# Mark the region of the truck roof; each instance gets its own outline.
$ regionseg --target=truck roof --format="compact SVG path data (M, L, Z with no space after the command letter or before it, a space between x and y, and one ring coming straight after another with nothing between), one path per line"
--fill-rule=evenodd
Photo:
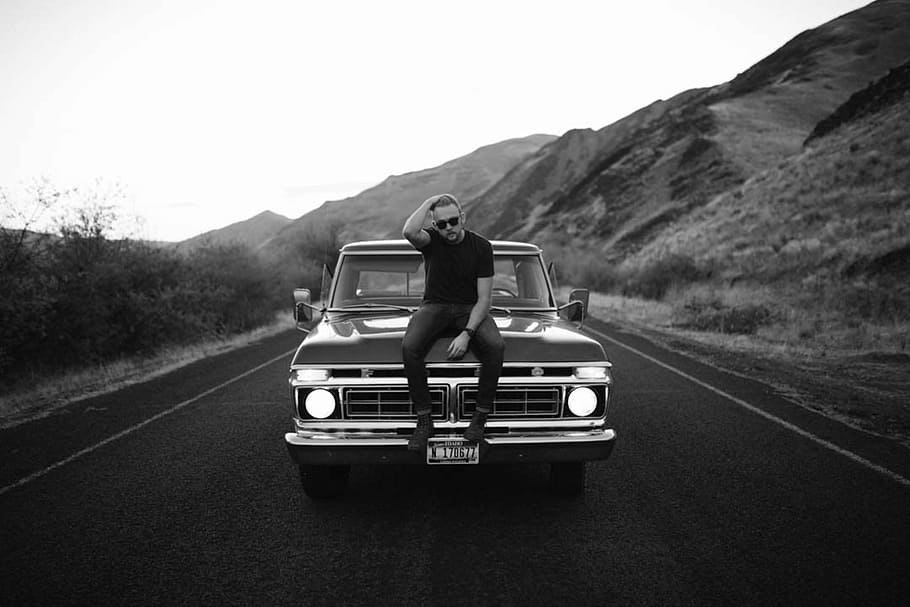
M406 239L391 239L389 240L379 240L355 242L344 245L341 249L341 253L370 253L383 252L412 253L416 250ZM509 241L492 240L491 243L495 253L514 253L537 254L542 251L537 245L528 243Z

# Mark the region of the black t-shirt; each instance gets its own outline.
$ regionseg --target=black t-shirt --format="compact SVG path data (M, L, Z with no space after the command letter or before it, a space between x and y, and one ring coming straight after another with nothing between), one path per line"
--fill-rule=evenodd
M427 230L430 236L430 243L420 249L425 261L426 281L425 291L423 301L431 303L473 304L477 302L477 278L490 277L494 274L493 251L490 242L478 234L465 230L463 240L457 244L448 244L440 234L433 230Z

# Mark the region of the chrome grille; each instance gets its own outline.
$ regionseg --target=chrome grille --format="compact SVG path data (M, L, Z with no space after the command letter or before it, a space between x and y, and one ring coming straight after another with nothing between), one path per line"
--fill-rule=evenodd
M562 399L562 388L557 386L501 386L497 389L490 417L520 417L553 416L558 415ZM476 408L478 389L474 386L461 386L458 393L459 399L460 413L462 417L470 416Z
M412 407L407 386L377 386L346 388L341 391L342 404L345 417L349 419L374 419L383 418L388 419L413 417L416 413ZM430 392L432 415L440 418L443 414L443 406L447 399L447 387L431 387Z
M553 377L573 377L573 367L544 367L527 365L516 367L503 367L500 377L530 377L534 376ZM363 367L351 368L331 368L331 376L338 378L355 378L364 377L363 370L368 369L368 376L374 378L406 378L404 368L375 368ZM436 366L431 364L427 368L428 377L475 377L479 375L480 365L457 367Z

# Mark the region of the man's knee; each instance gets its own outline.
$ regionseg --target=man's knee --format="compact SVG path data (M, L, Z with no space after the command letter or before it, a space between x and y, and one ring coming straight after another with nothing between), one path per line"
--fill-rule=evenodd
M402 356L404 361L422 361L425 355L424 349L424 345L417 339L410 337L406 334L402 342Z
M504 357L505 345L504 341L501 337L499 340L495 341L492 347L492 354L495 360L501 363Z
M478 353L483 363L485 361L495 363L501 363L504 356L505 344L503 339L498 333L485 340Z

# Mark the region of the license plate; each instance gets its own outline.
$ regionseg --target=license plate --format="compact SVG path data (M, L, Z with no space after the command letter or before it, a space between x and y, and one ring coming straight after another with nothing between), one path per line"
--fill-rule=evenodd
M467 441L463 439L452 439L430 438L427 444L427 464L477 464L479 461L479 447L478 443Z

